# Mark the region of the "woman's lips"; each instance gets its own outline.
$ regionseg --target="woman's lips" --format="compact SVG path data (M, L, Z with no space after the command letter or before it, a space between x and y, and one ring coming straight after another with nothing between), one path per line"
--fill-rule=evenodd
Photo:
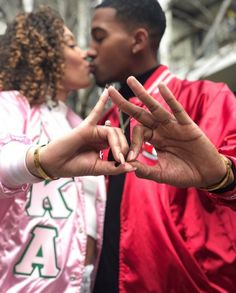
M90 63L89 68L91 73L94 73L95 71L95 66L91 64Z

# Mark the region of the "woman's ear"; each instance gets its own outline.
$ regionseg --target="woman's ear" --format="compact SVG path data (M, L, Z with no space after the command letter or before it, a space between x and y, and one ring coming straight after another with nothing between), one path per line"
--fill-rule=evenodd
M132 53L135 54L141 51L147 46L148 42L149 35L147 30L143 28L137 28L133 33L133 38Z

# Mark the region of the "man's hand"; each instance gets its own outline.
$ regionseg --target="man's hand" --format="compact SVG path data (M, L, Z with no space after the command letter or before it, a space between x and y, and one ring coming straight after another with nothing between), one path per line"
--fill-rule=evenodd
M209 186L221 181L226 173L226 167L216 148L197 125L191 119L167 87L163 84L158 85L162 97L170 108L171 112L166 110L152 97L147 92L139 82L133 77L129 77L127 83L132 90L148 109L148 110L134 105L125 100L113 87L108 87L109 94L115 104L122 110L141 123L141 124L134 127L132 135L132 142L127 161L131 161L133 166L137 167L137 176L154 180L160 183L164 183L183 188L190 187L196 187L201 188ZM158 157L157 164L153 166L149 166L136 160L144 141L150 142L155 147Z

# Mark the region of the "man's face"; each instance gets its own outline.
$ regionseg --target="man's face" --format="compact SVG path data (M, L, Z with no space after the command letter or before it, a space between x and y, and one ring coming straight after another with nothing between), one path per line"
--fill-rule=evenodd
M116 12L114 8L100 8L95 10L91 25L91 34L92 38L88 52L88 56L92 57L91 66L91 71L95 77L98 85L103 86L107 83L116 82L125 82L127 77L132 73L131 69L132 59L132 41L133 43L132 33L128 31L122 23L117 20L115 16Z

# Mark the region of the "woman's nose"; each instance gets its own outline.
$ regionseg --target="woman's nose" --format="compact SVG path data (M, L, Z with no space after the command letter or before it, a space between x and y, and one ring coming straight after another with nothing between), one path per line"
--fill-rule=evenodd
M87 57L92 58L94 58L96 55L97 54L95 49L90 46L87 50Z
M82 55L83 59L86 59L87 57L87 51L86 50L82 50Z

